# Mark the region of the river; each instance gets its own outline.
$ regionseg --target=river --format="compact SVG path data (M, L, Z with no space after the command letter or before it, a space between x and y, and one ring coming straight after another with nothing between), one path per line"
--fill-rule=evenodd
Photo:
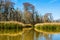
M32 30L24 30L24 33L20 35L14 36L0 36L0 40L60 40L60 34L56 33L58 34L47 34L36 32L37 31L30 29Z

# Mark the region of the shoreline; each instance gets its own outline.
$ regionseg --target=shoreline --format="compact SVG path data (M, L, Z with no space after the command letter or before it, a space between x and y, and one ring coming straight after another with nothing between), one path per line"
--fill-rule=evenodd
M0 36L5 36L5 35L9 36L13 36L22 35L24 31L21 31L23 32L15 33L9 34L11 33L0 34Z
M25 32L24 31L31 30L33 28L24 28L23 31L16 33L13 33L9 34L11 33L0 34L0 36L16 36L21 35Z
M41 32L47 34L60 34L60 32L47 32L40 30L39 30L35 28L34 30L40 33Z

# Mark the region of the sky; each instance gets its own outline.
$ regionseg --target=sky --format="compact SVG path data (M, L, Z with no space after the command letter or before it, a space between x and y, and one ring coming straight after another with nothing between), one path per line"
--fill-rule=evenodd
M60 19L60 0L12 0L15 4L15 6L13 7L18 8L21 10L23 10L24 9L23 4L23 3L28 2L31 4L33 4L35 6L35 10L38 11L39 14L44 15L46 13L52 13L53 19L55 20L56 19Z

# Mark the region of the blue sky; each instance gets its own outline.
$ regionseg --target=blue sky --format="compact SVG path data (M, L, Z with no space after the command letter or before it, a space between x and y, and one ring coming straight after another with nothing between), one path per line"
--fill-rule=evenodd
M14 3L15 1L15 8L18 8L16 7L20 8L21 11L23 8L23 3L28 2L34 5L37 12L38 10L38 13L44 15L46 13L52 13L54 19L59 19L60 17L60 0L13 0Z

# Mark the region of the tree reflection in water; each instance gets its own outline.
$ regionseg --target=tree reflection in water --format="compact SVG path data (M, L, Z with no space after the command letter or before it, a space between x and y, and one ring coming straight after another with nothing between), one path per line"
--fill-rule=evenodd
M34 40L34 31L32 30L28 30L30 31L25 31L23 35L25 35L23 37L24 39L22 40Z
M1 36L0 34L0 40L49 40L57 39L55 36L57 35L54 36L56 38L53 38L53 36L54 34L46 34L37 32L34 30L25 30L23 34L22 35L12 36ZM59 40L58 34L57 36ZM59 36L60 36L60 35L59 34ZM8 38L9 38L10 39L8 39Z
M40 33L36 31L33 33L35 34L35 38L33 39L38 40L39 35Z
M52 40L52 34L44 34L44 38L47 40Z
M28 30L30 31L25 31L23 35L23 40L42 40L42 39L45 40L52 40L52 35L48 34L45 34L37 32L33 30ZM43 39L43 38L44 38L45 39Z

